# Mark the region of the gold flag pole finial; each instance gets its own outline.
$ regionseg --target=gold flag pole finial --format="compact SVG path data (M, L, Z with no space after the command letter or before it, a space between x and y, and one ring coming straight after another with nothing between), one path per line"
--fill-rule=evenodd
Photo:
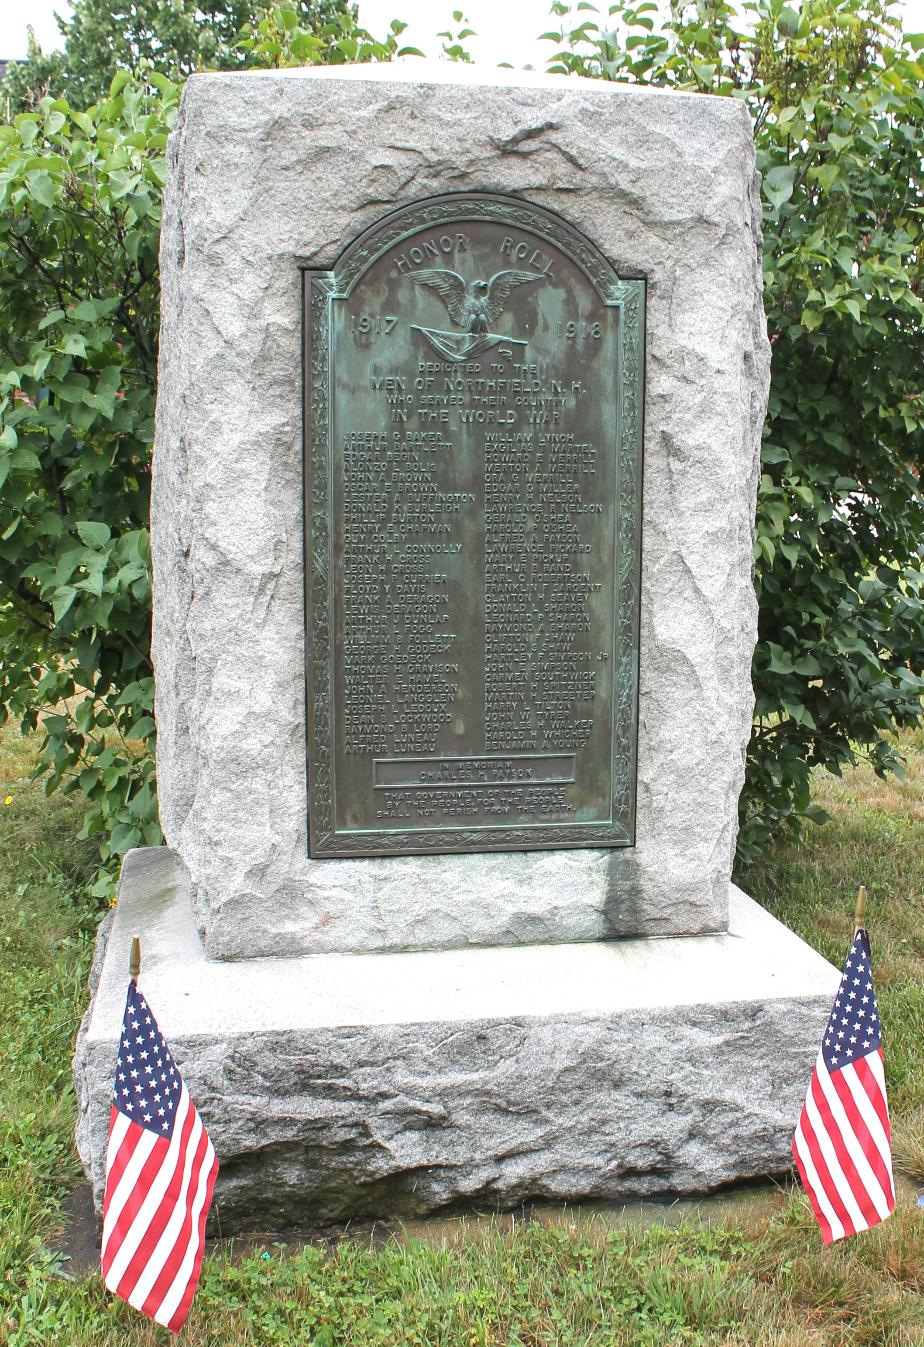
M131 978L137 980L140 973L141 961L141 954L140 939L137 935L132 937L129 965L129 973Z
M867 891L865 887L861 885L858 892L855 913L855 933L862 928L865 928L865 923L867 900Z

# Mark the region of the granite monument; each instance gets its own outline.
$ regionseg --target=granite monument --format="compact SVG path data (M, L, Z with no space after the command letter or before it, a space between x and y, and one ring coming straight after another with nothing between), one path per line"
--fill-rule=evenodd
M411 64L192 76L170 144L161 253L163 308L152 518L159 803L167 846L128 854L115 913L100 933L90 1006L78 1042L79 1150L100 1193L109 1095L131 934L142 936L143 980L222 1162L216 1200L224 1229L291 1226L352 1216L418 1214L450 1206L694 1191L785 1168L802 1093L838 974L731 884L737 813L753 704L749 673L757 626L750 554L770 356L761 304L760 209L748 112L738 101L568 78Z

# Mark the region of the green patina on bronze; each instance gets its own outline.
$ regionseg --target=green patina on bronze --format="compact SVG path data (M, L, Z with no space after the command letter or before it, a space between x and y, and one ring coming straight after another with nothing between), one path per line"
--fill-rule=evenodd
M597 249L560 216L515 198L462 193L417 202L389 215L349 245L333 272L305 272L305 481L308 750L311 856L336 856L630 845L634 827L645 282L621 279Z

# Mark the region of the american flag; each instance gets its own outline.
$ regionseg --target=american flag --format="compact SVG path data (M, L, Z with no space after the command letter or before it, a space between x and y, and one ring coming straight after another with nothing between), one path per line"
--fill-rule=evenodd
M895 1204L888 1113L880 1025L872 975L869 935L861 927L855 934L814 1069L792 1147L796 1165L827 1244L875 1225L890 1216Z
M188 1315L198 1281L204 1246L204 1228L218 1167L214 1150L153 1015L133 978L129 985L111 1107L104 1201L101 1261L105 1286L133 1307L177 1333Z

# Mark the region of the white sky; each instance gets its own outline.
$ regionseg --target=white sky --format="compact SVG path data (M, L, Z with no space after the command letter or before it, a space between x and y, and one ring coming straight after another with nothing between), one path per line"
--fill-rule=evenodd
M495 65L505 60L519 66L532 64L540 68L554 49L551 43L537 41L538 34L557 26L549 16L550 0L449 0L359 0L360 20L377 36L384 34L391 19L398 16L410 24L401 42L421 48L427 56L439 56L441 40L436 37L438 31L453 27L452 11L461 8L478 35L465 43L477 62ZM26 53L26 28L31 24L41 45L47 50L61 45L53 13L70 14L68 0L0 0L0 59L24 57ZM924 0L903 0L904 27L910 31L924 31Z

